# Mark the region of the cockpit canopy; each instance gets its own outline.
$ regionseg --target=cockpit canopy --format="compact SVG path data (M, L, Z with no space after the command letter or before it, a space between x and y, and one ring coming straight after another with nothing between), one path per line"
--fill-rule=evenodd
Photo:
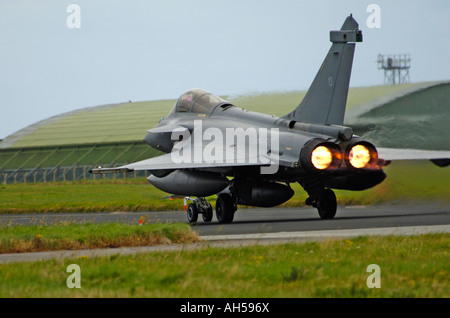
M209 115L213 110L216 106L221 105L232 105L231 104L219 97L213 94L201 89L191 89L180 96L174 108L170 114L177 113L196 113Z

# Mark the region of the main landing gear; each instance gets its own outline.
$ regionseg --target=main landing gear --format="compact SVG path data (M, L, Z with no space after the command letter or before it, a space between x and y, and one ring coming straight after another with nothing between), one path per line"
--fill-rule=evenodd
M331 189L318 187L316 188L306 188L309 196L306 200L306 204L317 208L320 218L325 219L331 219L335 217L337 209L337 202L335 193ZM196 223L198 219L198 214L202 214L203 222L211 222L213 217L213 210L211 204L203 197L194 198L184 197L184 203L185 209L189 223ZM237 208L235 201L231 195L227 193L222 193L218 195L216 202L216 217L218 222L223 224L232 222ZM193 202L187 205L188 200Z
M219 223L230 223L233 221L234 215L237 209L237 207L231 195L226 193L221 193L218 197L216 201L216 216Z
M185 211L186 211L188 221L191 223L197 222L198 218L198 214L202 214L203 222L211 222L213 215L213 210L211 204L203 197L195 198L185 197L184 200ZM233 221L234 215L237 209L236 205L231 195L226 193L223 193L218 195L216 202L216 216L219 223L230 223ZM192 202L188 206L187 203L188 200Z
M322 219L332 219L336 215L337 207L337 200L335 194L331 189L326 188L324 189L316 189L312 191L307 191L310 196L306 201L306 204L317 208L319 215Z

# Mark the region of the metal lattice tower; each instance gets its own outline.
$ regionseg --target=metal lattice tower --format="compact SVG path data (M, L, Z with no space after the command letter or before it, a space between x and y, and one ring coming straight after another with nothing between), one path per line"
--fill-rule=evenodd
M409 54L387 55L383 55L379 54L377 61L378 65L378 69L384 69L384 84L397 84L408 83L410 82L409 73L411 59Z

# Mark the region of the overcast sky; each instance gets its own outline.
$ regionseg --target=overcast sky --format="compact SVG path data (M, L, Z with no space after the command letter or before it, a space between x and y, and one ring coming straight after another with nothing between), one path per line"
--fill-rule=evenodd
M307 89L330 47L329 30L340 28L346 17L352 12L364 34L364 43L357 45L352 73L351 87L383 84L383 73L377 69L376 59L379 53L388 54L411 53L410 79L414 82L450 79L450 0L417 1L407 0L372 1L350 0L343 1L229 0L218 1L202 0L141 1L133 0L0 0L0 92L1 98L0 139L37 121L75 109L111 103L163 99L174 99L190 88L199 87L219 95L234 95L256 92ZM380 28L368 28L367 19L374 12L366 12L369 4L377 4L380 9ZM77 4L80 10L79 21L75 15L78 11L68 10L70 4Z

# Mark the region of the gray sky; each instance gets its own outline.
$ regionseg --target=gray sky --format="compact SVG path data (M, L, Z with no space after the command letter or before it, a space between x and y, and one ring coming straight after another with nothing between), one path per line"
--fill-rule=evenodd
M383 84L383 73L377 69L376 60L378 53L390 54L411 53L410 79L414 82L450 79L450 29L449 24L450 0L345 1L229 0L174 0L168 1L128 0L1 0L0 5L0 94L1 98L0 139L28 125L49 117L79 108L118 102L176 98L190 88L199 87L219 95L234 95L255 92L307 89L330 47L329 30L340 28L347 15L351 12L363 31L364 43L357 45L352 73L351 87ZM366 7L373 3L380 5L381 28L368 28L366 21L371 14ZM71 14L66 8L72 3L80 6L80 28L68 28L66 21Z

